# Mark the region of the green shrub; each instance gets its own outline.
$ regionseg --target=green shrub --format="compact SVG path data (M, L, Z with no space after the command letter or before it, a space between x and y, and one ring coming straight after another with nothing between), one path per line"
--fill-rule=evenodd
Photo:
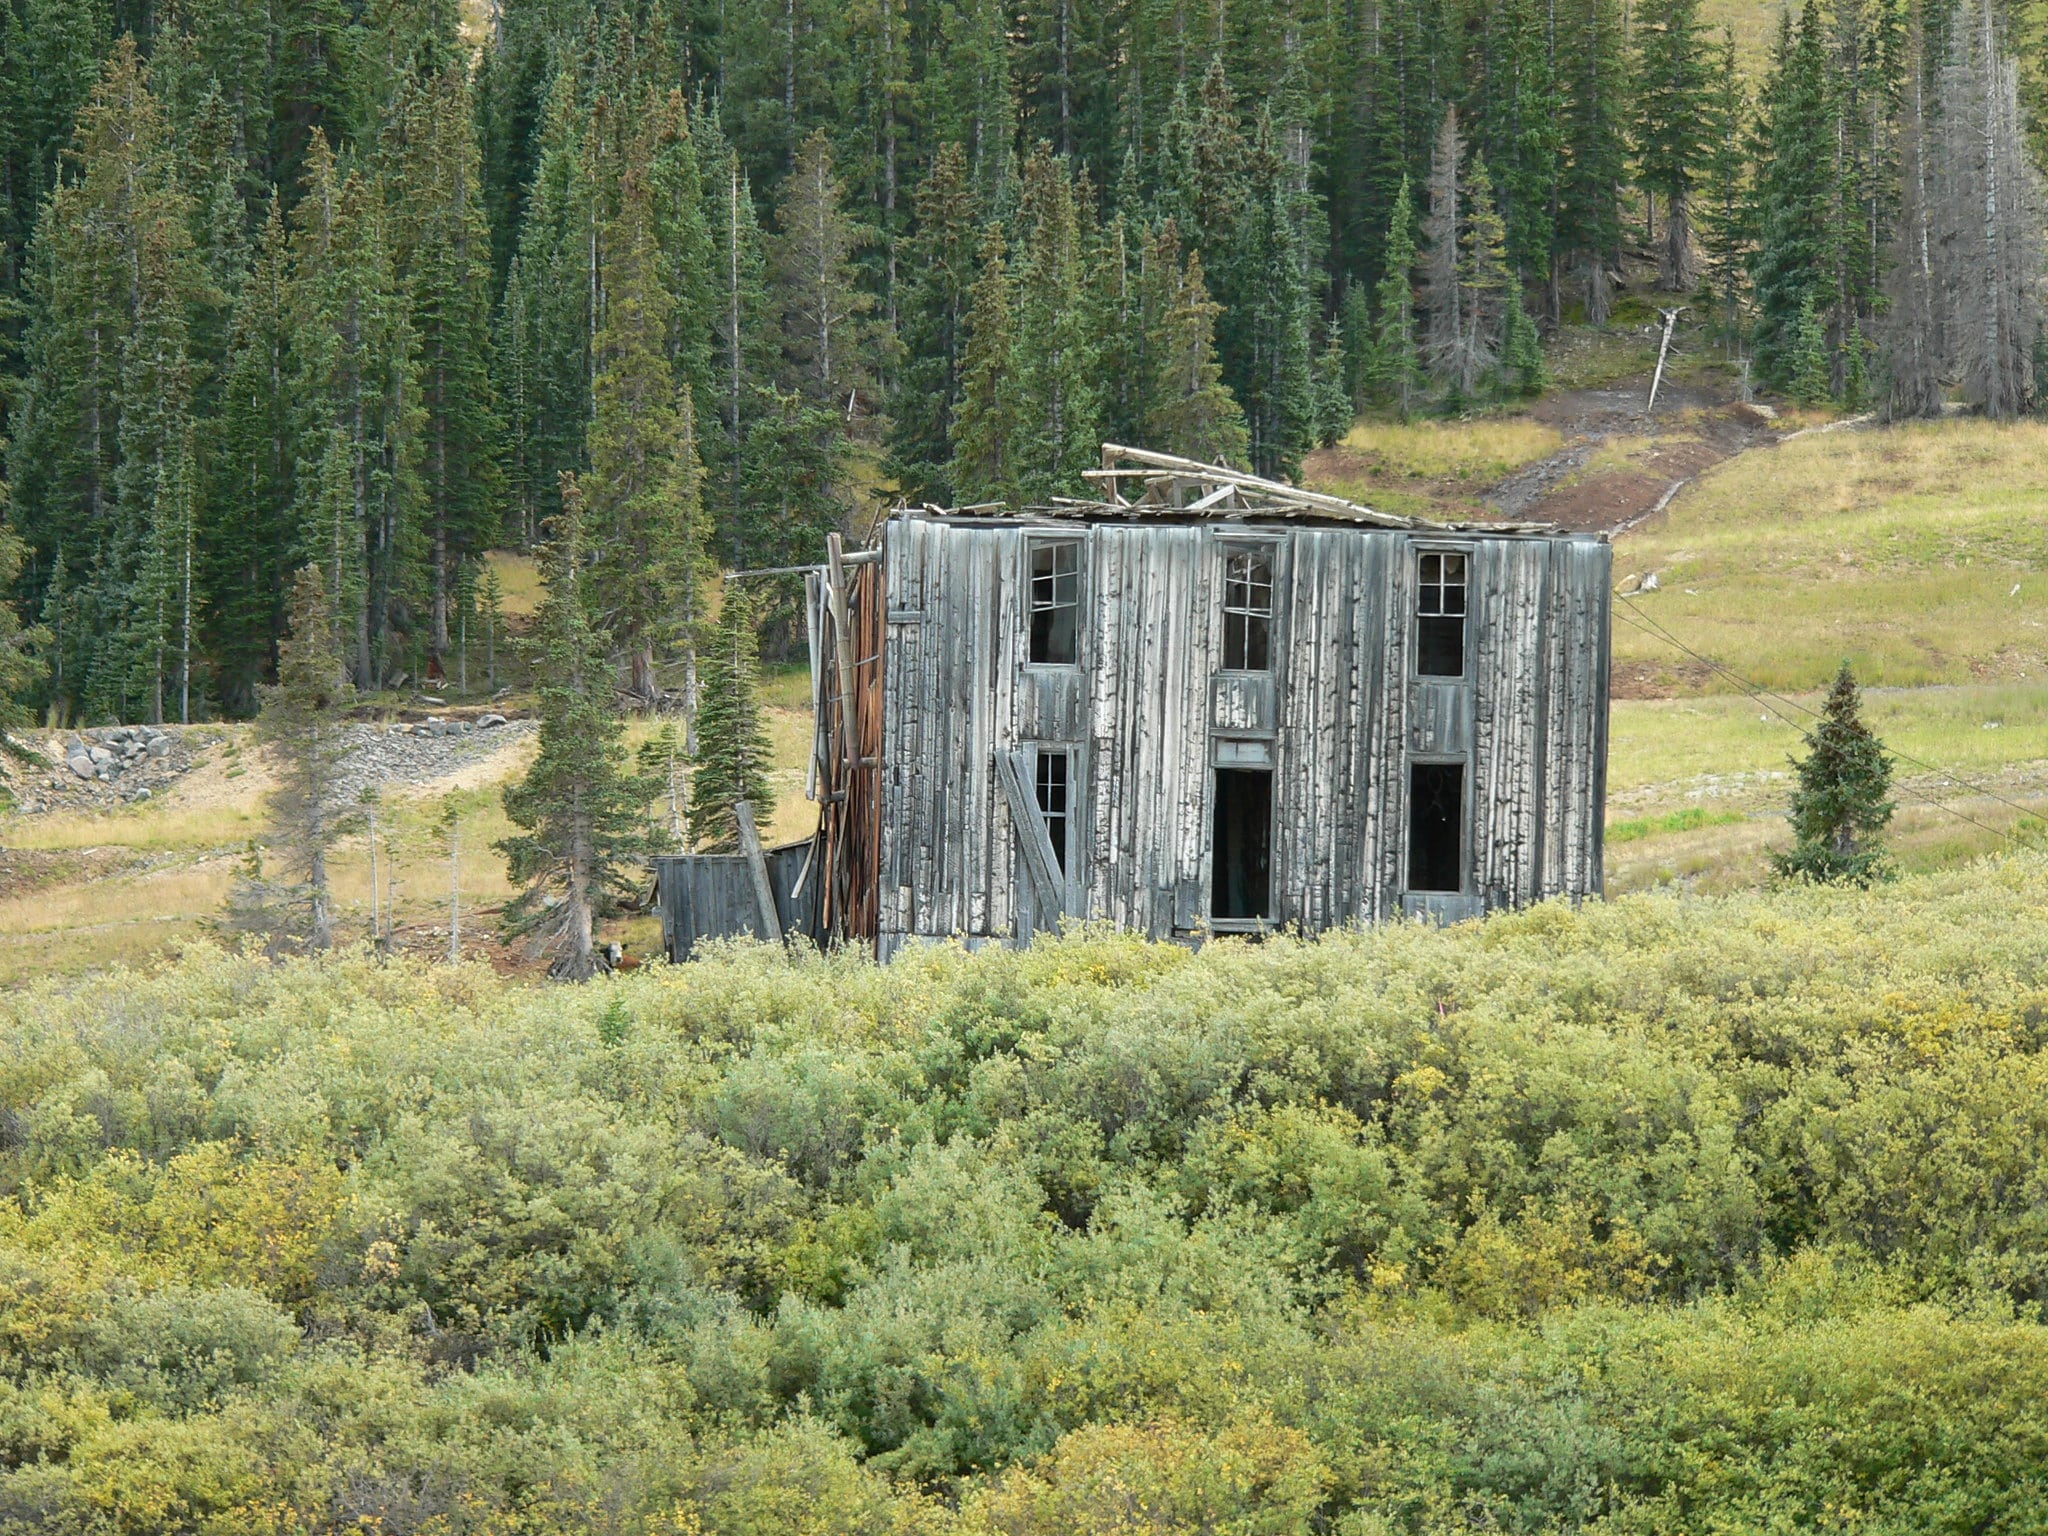
M888 968L746 946L604 982L596 994L510 988L487 971L335 957L275 966L200 951L163 970L13 993L0 1011L0 1532L615 1532L1183 1530L1382 1532L1732 1529L2029 1530L2048 1493L2048 1232L2048 856L2027 855L1883 888L1546 906L1444 931L1413 926L1181 950L1090 929L1019 952L921 948Z

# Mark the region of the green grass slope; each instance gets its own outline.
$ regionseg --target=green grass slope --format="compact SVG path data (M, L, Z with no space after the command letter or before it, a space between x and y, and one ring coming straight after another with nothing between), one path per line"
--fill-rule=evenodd
M1698 649L1770 688L1818 688L1846 658L1868 684L1899 687L2048 678L2047 577L2048 425L1957 422L1806 435L1729 461L1680 494L1665 518L1617 540L1616 577L1657 572L1661 590L1637 599L1639 607ZM1667 643L1624 622L1615 629L1616 667L1640 670L1672 691L1727 692L1730 684L1697 670Z
M921 950L888 969L749 948L578 989L508 988L486 970L335 959L274 968L221 957L9 994L0 1034L0 1532L1001 1533L1599 1531L2033 1531L2048 1500L2048 1244L2048 860L2028 856L1868 894L1820 892L1544 908L1479 924L1183 950L1088 933L1019 953Z

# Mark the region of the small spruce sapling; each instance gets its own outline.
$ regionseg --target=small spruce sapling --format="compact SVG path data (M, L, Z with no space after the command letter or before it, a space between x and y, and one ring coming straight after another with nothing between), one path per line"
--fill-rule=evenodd
M1354 418L1351 393L1346 381L1350 371L1347 354L1346 337L1341 323L1332 321L1325 345L1316 357L1312 374L1313 405L1318 446L1333 447L1350 431Z
M1810 407L1824 405L1830 399L1831 387L1825 325L1816 308L1811 292L1802 299L1795 330L1791 358L1791 376L1788 394L1795 403Z
M333 930L327 863L328 849L353 825L353 812L341 802L342 777L351 749L343 733L345 711L353 699L322 573L311 565L297 572L289 605L289 632L279 643L278 684L261 688L257 736L269 750L277 780L267 802L271 839L291 883L286 906L299 915L295 934L309 949L325 949L332 944Z
M733 807L743 799L762 809L758 819L766 823L772 804L767 778L770 750L758 696L758 655L751 600L735 582L726 587L713 643L705 659L702 702L699 710L696 766L690 791L689 832L696 847L709 851L730 851L739 845Z
M1789 813L1796 840L1790 852L1773 854L1777 870L1784 877L1865 885L1890 877L1893 871L1881 837L1895 810L1889 795L1893 761L1860 716L1860 692L1848 663L1844 662L1825 702L1820 722L1806 735L1807 755L1794 761L1797 778Z
M583 496L573 473L561 475L562 512L549 522L550 541L541 552L546 588L529 648L540 722L538 755L523 779L504 790L506 812L518 831L495 845L507 856L513 882L527 887L506 909L506 926L540 951L556 954L549 974L564 980L586 981L596 969L593 924L613 907L618 896L635 891L646 840L647 785L628 770L623 728L613 693L608 638L592 618L584 568L587 562Z
M639 749L638 768L654 789L663 809L663 840L670 851L681 852L686 848L685 817L688 800L688 755L682 734L673 719L667 719Z

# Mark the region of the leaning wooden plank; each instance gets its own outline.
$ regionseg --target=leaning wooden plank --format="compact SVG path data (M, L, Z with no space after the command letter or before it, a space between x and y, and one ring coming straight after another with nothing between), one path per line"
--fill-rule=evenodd
M1060 912L1060 879L1051 843L1034 801L1025 784L1020 752L998 750L994 755L996 769L1024 855L1024 861L1038 897L1042 914L1051 916Z
M764 940L778 941L782 940L782 929L764 852L755 822L751 803L743 799L734 803L734 814L743 853L750 867Z

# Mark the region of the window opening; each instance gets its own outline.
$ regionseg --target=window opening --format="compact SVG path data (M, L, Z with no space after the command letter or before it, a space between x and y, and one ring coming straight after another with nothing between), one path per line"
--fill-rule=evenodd
M1424 676L1461 677L1464 673L1465 618L1467 609L1467 556L1461 552L1422 552L1419 567L1417 674Z
M1069 784L1070 755L1066 750L1040 749L1037 754L1036 777L1036 795L1039 811L1051 844L1057 866L1064 876L1068 866Z
M1261 672L1270 670L1270 635L1273 606L1272 556L1268 548L1230 550L1226 555L1224 597L1224 668L1230 670Z
M1269 769L1217 769L1216 773L1212 833L1212 915L1219 919L1260 919L1270 915L1273 772Z
M1408 886L1411 891L1455 893L1463 890L1464 767L1463 763L1415 763L1411 765Z
M1080 543L1075 540L1043 540L1030 545L1031 567L1030 598L1030 661L1035 664L1068 665L1077 664L1080 596Z

